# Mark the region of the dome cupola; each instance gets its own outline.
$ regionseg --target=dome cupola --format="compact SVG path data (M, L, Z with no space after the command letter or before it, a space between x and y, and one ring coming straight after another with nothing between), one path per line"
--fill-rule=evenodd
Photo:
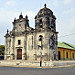
M49 29L53 31L56 31L56 27L55 24L56 26L55 22L56 18L53 13L51 9L47 8L46 4L44 4L44 8L40 9L40 10L35 17L35 28L38 29Z
M40 10L35 17L35 19L41 17L42 17L46 15L51 16L53 16L53 14L52 10L46 7L46 4L44 4L44 8L40 9Z

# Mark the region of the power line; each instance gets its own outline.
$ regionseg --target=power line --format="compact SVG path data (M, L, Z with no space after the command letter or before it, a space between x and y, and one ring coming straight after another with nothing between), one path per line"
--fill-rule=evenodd
M72 33L67 35L61 36L57 37L59 38L68 36L72 35L75 35L75 33Z

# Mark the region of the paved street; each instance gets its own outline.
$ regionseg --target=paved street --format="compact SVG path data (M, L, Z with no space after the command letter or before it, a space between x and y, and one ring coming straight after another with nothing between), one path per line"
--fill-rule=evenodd
M48 69L49 68L45 69L43 68L44 69L40 68L39 69L37 68L26 68L14 67L16 68L12 67L0 67L0 75L75 75L75 67L71 68L59 68L55 69L57 68L54 68L50 69L52 68Z

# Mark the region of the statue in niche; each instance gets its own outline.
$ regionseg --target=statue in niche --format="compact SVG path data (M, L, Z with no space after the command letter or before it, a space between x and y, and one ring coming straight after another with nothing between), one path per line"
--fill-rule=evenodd
M52 49L53 50L55 46L55 38L54 33L50 38L50 49Z
M39 22L40 28L44 27L43 26L43 23L41 18Z
M55 20L52 20L51 23L51 30L55 31Z
M46 17L46 22L49 26L50 25L50 21L49 17Z

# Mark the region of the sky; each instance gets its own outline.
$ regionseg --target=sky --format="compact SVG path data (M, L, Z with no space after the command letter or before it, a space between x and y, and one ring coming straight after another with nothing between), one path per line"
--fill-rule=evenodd
M37 14L40 9L43 8L45 3L46 3L47 7L51 9L56 17L57 18L56 21L56 29L58 33L59 31L58 36L58 41L61 42L65 42L75 45L75 0L0 0L0 45L4 45L5 43L5 37L4 37L8 28L9 31L11 31L13 27L12 23L14 19L14 18L18 19L21 12L22 12L24 18L27 14L29 19L29 24L31 27L35 27L35 19L34 19L36 14Z

